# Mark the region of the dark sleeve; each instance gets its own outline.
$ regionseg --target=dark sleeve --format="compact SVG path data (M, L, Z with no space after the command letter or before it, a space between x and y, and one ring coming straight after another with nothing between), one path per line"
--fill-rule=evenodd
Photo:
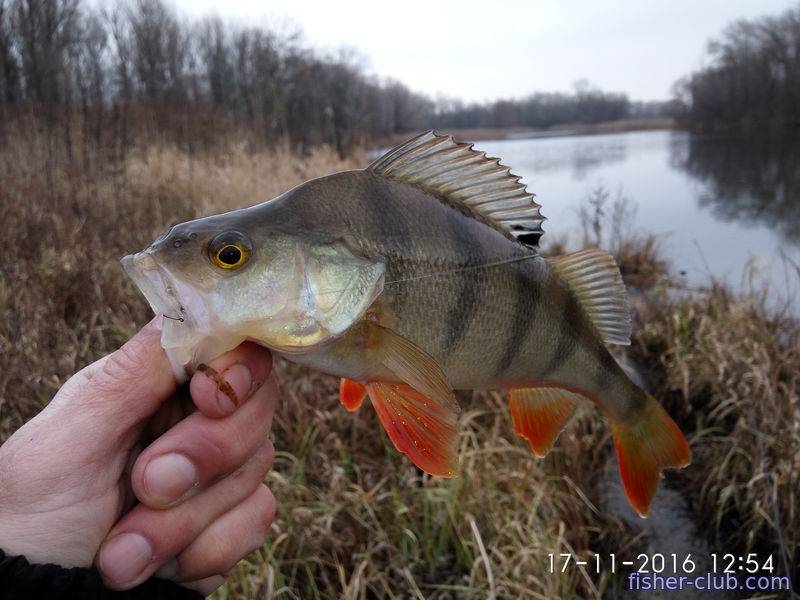
M152 578L135 588L122 592L111 591L104 586L96 568L65 568L51 564L43 565L31 564L22 556L8 556L0 549L0 600L26 600L30 599L45 600L59 599L80 600L103 600L107 599L132 600L144 599L151 600L198 600L204 598L200 594L167 580Z

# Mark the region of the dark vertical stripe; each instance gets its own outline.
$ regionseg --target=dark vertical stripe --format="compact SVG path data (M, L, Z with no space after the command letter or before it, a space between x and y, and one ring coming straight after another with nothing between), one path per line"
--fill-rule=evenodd
M601 393L608 390L613 383L619 366L613 356L606 347L599 348L600 354L597 361L594 377L594 383L596 387L594 391Z
M514 318L511 322L511 327L507 335L507 340L504 352L495 369L494 378L500 378L511 365L523 346L525 340L532 329L538 303L538 297L539 287L531 284L524 274L525 269L530 267L524 263L518 263L514 265L513 272L515 279L515 285L516 298L514 312Z
M403 202L399 189L391 189L391 184L381 177L375 176L362 194L366 201L362 204L369 237L373 237L369 232L374 231L378 233L377 238L383 241L388 270L387 280L403 279L411 274L412 265L406 263L404 259L410 256L409 248L413 242L409 221L413 217L409 213L415 203ZM401 316L408 297L408 285L391 285L395 315Z
M554 354L538 377L544 378L556 372L572 357L579 345L574 332L583 326L586 318L577 300L571 290L562 287L564 293L562 297L564 303L559 331L559 337Z
M455 296L446 316L445 325L445 336L442 357L448 358L465 337L478 309L479 288L485 279L480 269L457 272L452 275ZM453 210L447 209L447 219L451 239L458 255L462 257L464 267L484 264L485 259L483 249L472 228L465 226L465 217Z

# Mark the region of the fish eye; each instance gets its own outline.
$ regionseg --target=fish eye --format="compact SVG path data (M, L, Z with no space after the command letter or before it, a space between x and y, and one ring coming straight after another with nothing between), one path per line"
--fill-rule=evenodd
M213 263L220 268L228 270L238 268L244 265L249 258L250 254L249 246L246 241L243 235L236 233L222 234L213 240L209 248L210 257Z

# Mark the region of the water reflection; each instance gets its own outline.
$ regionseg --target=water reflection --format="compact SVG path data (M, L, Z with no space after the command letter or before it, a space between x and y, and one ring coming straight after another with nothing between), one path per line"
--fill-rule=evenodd
M515 172L540 175L559 172L568 169L572 178L579 181L585 180L591 173L599 168L627 161L628 145L624 136L567 136L548 138L520 138L504 141L499 145L497 141L479 142L479 149L489 149L502 144L503 150L501 154L494 154L503 158L504 164L513 166Z
M769 141L756 139L738 140L684 136L675 136L671 145L671 165L689 174L703 186L698 199L699 206L710 210L715 218L729 222L738 221L744 224L763 225L778 233L784 243L800 246L800 137Z

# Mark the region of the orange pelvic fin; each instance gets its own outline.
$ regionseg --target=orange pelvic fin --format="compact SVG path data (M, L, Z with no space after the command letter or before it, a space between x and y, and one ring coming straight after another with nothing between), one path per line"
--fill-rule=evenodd
M537 457L543 457L548 453L560 432L564 429L575 411L579 396L569 391L555 387L538 387L532 388L513 389L509 391L510 407L514 429L517 434L528 441L532 450Z
M407 384L397 383L369 382L367 388L370 398L380 420L392 442L399 451L407 455L416 466L429 474L446 477L453 477L457 475L457 414L449 407L432 400Z
M657 489L662 470L669 467L682 468L691 462L691 451L685 437L672 419L654 398L647 396L646 403L636 418L611 423L621 478L628 499L633 508L643 517L647 516L651 502Z
M350 412L356 412L361 405L367 394L367 390L365 386L351 379L343 378L340 381L339 391L341 404Z

